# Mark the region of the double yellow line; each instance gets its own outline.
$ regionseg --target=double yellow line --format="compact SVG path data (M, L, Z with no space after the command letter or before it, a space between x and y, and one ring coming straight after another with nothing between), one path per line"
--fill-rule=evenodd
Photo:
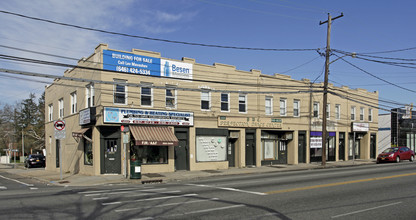
M367 182L372 181L389 179L396 178L404 177L408 176L412 176L416 175L416 173L407 173L409 174L392 175L394 176L379 177L364 179L348 181L332 183L319 185L308 186L295 188L279 190L267 192L263 193L267 195L282 193L298 191L314 189L319 188L330 187L356 183Z

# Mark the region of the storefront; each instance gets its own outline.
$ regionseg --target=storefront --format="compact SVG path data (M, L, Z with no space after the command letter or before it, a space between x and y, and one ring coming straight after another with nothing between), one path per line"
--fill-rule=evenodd
M310 136L310 161L313 162L318 162L322 161L322 132L320 131L311 131ZM336 139L336 132L328 132L328 139L326 145L326 161L335 161L336 151L335 141Z
M287 150L288 142L294 139L292 133L287 133L283 131L262 130L261 135L261 165L285 164L289 163L288 162L288 148Z

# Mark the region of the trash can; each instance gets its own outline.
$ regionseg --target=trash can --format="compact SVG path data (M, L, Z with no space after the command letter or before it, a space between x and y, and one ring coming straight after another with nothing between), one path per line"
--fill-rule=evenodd
M141 162L138 160L131 160L130 163L130 179L141 179Z

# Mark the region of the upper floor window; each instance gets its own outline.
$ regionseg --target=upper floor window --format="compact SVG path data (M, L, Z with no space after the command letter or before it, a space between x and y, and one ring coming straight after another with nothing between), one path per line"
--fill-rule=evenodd
M64 116L64 101L62 97L61 100L60 98L58 102L59 110L59 118L63 118Z
M242 113L246 113L247 111L247 95L245 94L240 94L239 97L239 112Z
M141 105L144 106L152 106L152 85L148 84L143 84L141 88Z
M365 112L364 107L360 107L360 121L363 121L364 119L364 110Z
M93 107L95 103L94 102L95 97L94 90L94 84L90 83L92 84L87 85L86 88L86 104L85 106L86 108Z
M208 91L201 91L201 110L210 110L211 105L210 102L211 97L210 96L210 92Z
M71 102L71 114L73 114L77 112L77 94L78 93L74 92L70 94Z
M354 107L351 107L351 118L350 119L354 121L355 119L355 111L356 107L352 106Z
M287 108L287 100L285 99L280 99L280 116L286 116Z
M166 98L165 103L166 101L166 107L169 108L175 109L176 107L176 89L173 87L167 87L166 90Z
M340 114L341 108L339 104L336 104L335 107L335 116L337 120L339 120L341 116L341 112Z
M265 99L265 114L268 115L273 115L273 97L269 96L266 96Z
M127 104L127 93L126 80L119 80L115 79L114 82L115 82L113 90L114 92L114 104Z
M230 94L228 93L221 93L221 111L224 112L229 112L230 110L230 104L229 100Z
M48 120L48 121L52 121L53 119L53 104L49 104L51 105L48 105L48 117L49 115Z
M330 119L330 104L327 104L326 109L326 118L329 119Z
M299 117L300 115L300 100L294 100L293 105L293 116L295 117Z
M368 113L368 121L371 122L373 121L373 112L371 108L369 108Z
M318 118L319 118L319 103L318 102L314 102L313 105L313 117Z

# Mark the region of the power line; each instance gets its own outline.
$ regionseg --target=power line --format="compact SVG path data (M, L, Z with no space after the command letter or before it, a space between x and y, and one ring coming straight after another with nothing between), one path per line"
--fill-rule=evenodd
M373 77L386 83L402 89L410 92L416 93L416 91L414 90L409 89L395 84L381 78L361 68L347 61L342 57L339 56L335 54L338 57L345 62L352 66L369 75Z
M114 35L143 39L163 42L180 44L196 46L211 47L216 48L231 49L244 50L267 51L293 51L291 52L300 51L314 51L318 49L289 49L267 48L241 47L233 46L219 45L199 43L180 41L148 37L130 34L116 32L99 29L87 27L71 24L35 17L25 15L7 11L3 10L0 10L0 13L2 13L20 17L33 20L49 23L62 26L71 27L91 31Z

